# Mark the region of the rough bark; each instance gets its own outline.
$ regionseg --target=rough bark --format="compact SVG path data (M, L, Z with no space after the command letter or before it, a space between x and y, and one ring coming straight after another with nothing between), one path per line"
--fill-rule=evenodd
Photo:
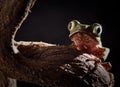
M0 72L0 87L8 87L8 81L7 77L4 76L2 72Z
M90 58L96 58L92 56L87 54L83 54L72 47L68 46L59 46L51 45L39 42L23 42L15 43L16 47L18 47L19 52L16 55L13 51L12 44L12 40L14 32L18 29L30 11L30 9L33 5L35 1L36 0L0 0L0 69L4 75L12 78L24 81L29 82L35 83L41 85L45 85L55 87L111 87L111 83L109 74L105 69L99 62L96 69L96 64L94 60L90 61L87 60Z
M0 87L17 87L17 84L15 79L7 78L9 77L5 76L0 70Z

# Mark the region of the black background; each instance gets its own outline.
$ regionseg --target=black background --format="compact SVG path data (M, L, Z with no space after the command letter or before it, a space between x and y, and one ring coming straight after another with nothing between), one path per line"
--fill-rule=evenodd
M32 11L25 22L23 24L21 28L17 33L16 38L16 40L33 41L41 41L63 45L69 45L71 42L68 36L69 34L67 27L68 22L75 19L80 21L82 23L87 24L91 24L96 22L100 23L103 27L102 39L103 45L104 46L110 48L110 50L111 50L109 55L107 61L110 61L113 67L112 68L110 72L114 73L115 77L115 87L120 87L119 83L120 83L120 70L119 63L120 65L119 56L119 24L118 26L119 21L118 12L119 12L117 2L116 0L112 1L113 0L109 1L96 0L70 0L72 1L66 0L37 0L34 7L33 7ZM19 87L38 87L38 86L28 83L21 82L19 81L18 83Z

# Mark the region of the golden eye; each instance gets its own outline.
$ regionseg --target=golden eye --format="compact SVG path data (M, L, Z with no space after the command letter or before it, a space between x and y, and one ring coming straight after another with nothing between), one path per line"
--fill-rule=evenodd
M96 23L94 23L92 27L93 27L93 33L96 35L101 35L102 31L102 26L100 24Z
M68 29L71 30L73 27L73 23L71 21L68 25Z
M81 23L76 20L74 20L72 21L68 24L68 30L70 31L75 28L78 24L79 24Z

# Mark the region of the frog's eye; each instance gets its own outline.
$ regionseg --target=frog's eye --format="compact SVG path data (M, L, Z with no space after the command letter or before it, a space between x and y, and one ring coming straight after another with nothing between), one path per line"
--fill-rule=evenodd
M102 26L100 24L96 23L95 22L92 26L93 28L93 32L94 34L99 36L100 34L101 36L102 30Z
M81 23L76 20L74 20L72 21L68 24L68 30L70 31L74 29L78 24L79 24Z
M68 25L68 29L71 30L73 26L73 23L71 21Z

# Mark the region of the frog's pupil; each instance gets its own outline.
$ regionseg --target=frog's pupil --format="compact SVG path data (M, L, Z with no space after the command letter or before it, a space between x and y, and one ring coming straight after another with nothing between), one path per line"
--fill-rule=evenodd
M97 27L96 34L98 34L102 31L100 30L102 29L98 28Z
M70 30L72 26L72 23L69 23L68 28Z

